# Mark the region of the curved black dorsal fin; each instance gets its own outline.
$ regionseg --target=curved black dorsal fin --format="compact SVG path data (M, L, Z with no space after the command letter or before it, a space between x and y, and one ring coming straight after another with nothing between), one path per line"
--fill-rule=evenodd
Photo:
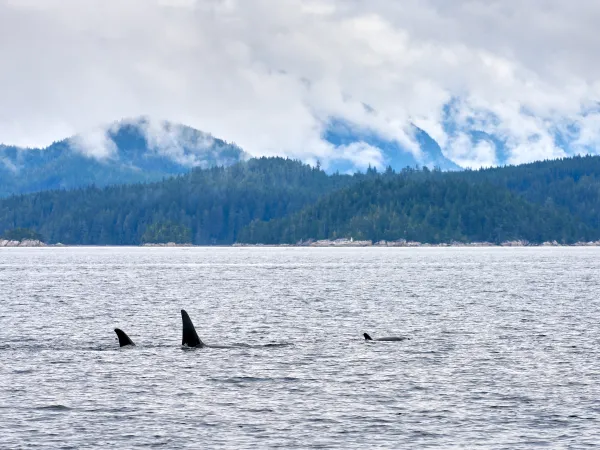
M134 346L135 344L133 342L125 332L118 328L115 328L114 330L118 337L119 342L120 346L121 347L125 346L130 345Z
M204 343L200 339L190 318L187 312L183 309L181 310L183 330L182 339L182 345L186 345L189 347L204 347Z
M366 341L367 340L372 340L371 336L369 334L365 333L363 333L363 335Z

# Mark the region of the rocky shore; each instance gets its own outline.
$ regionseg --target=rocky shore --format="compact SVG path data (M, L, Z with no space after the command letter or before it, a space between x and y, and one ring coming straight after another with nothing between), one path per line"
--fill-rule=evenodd
M556 247L561 246L600 246L600 241L584 242L579 242L572 244L561 244L556 241L549 242L545 242L541 244L531 243L525 240L506 241L499 244L488 242L472 242L468 243L460 242L433 244L411 241L407 241L403 239L394 241L385 241L385 240L374 242L370 240L337 239L335 240L314 240L300 241L295 244L267 245L263 244L250 244L236 243L232 245L235 247L265 247L269 246L278 247L547 247L552 246Z
M368 240L337 239L335 240L312 240L300 241L295 244L256 244L234 243L232 247L425 247L541 247L560 247L564 246L573 247L591 247L600 246L600 241L580 242L572 244L562 244L556 241L546 242L541 244L533 243L524 240L506 241L499 244L488 242L473 242L469 243L457 242L433 244L402 240L390 241L383 240L375 242ZM60 243L54 244L47 244L38 240L26 240L20 241L0 239L0 248L5 247L64 247L65 245ZM141 245L144 247L195 247L195 245L188 243L181 244L171 242L167 243L148 243Z
M190 243L186 243L180 244L172 242L167 242L169 243L146 243L141 245L144 247L190 247L194 246L194 245Z
M0 239L0 247L45 247L48 245L43 242L38 240L24 240L20 241L12 240Z

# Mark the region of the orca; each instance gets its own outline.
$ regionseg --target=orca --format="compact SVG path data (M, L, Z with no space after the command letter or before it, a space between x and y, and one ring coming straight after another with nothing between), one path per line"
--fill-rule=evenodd
M189 316L187 312L182 309L181 312L183 329L182 338L182 346L202 348L206 345L201 341Z
M373 339L369 334L365 333L363 333L363 335L366 341L402 341L411 339L407 337L387 337L377 338Z
M118 328L115 328L114 330L118 337L120 347L131 345L131 346L135 346L134 342L133 342L125 332Z

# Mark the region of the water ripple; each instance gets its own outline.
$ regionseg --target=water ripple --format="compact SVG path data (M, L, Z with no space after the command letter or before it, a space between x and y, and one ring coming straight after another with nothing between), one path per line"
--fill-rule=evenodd
M533 447L572 448L596 447L600 439L597 424L600 417L600 250L593 248L477 249L444 249L158 248L93 248L31 249L0 249L0 448L121 448L144 447L177 448L469 448L517 449ZM180 308L188 310L202 339L214 347L181 350ZM119 349L113 329L123 328L138 346ZM376 336L411 336L404 342L364 342L364 331Z

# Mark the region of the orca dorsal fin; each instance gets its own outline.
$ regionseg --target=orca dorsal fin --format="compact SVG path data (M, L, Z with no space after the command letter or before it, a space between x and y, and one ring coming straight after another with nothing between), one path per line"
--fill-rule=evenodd
M369 334L365 333L363 333L363 335L366 341L367 340L372 340L371 336Z
M115 328L114 330L118 337L120 347L126 346L128 345L135 346L134 342L133 342L125 332L118 328Z
M204 343L200 339L190 318L187 312L183 309L181 310L183 330L182 337L182 345L186 345L189 347L204 347Z

